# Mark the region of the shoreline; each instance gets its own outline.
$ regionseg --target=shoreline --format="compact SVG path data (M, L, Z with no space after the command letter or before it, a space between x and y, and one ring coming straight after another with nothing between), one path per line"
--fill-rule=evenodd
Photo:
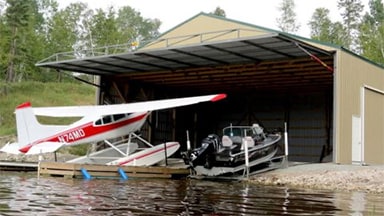
M289 162L289 164L284 167L257 174L250 176L247 181L254 184L274 186L284 186L305 189L311 189L332 190L352 192L356 191L379 194L384 194L384 165L370 165L366 166L358 165L350 165L330 163L299 163ZM13 155L0 152L0 161L21 162L38 162L38 155ZM78 156L62 153L57 153L57 162L64 162ZM54 161L55 157L53 153L43 154L43 160L48 161Z
M281 168L251 176L248 181L255 184L266 185L287 186L291 187L309 189L318 189L344 191L350 192L357 191L369 193L384 194L384 165L373 165L369 166L353 165L343 165L332 163L314 163L310 164L296 164L290 165L286 168Z

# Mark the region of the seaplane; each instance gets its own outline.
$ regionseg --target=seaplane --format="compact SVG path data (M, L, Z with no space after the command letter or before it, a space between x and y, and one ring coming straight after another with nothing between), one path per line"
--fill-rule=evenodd
M215 94L210 95L158 100L123 104L84 106L37 107L32 107L30 102L23 103L16 107L15 113L16 117L17 133L17 137L18 141L13 143L7 143L0 151L13 154L24 154L28 155L55 152L62 147L94 143L128 135L129 139L127 152L123 152L121 148L115 146L107 142L110 146L122 155L116 160L106 162L107 164L116 165L151 165L159 160L151 160L151 154L155 158L161 158L160 155L164 158L164 151L170 156L177 151L180 146L179 142L170 142L163 145L152 146L144 151L131 154L138 145L130 145L130 141L131 137L137 137L136 133L139 131L152 111L173 108L195 104L208 101L215 102L226 98L226 94ZM37 120L36 116L65 117L80 117L80 119L68 125L48 125L42 124Z

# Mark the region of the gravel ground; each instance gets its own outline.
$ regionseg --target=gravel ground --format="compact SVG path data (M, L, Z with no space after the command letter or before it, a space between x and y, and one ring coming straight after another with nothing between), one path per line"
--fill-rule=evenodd
M19 154L17 155L0 152L0 161L20 162L35 162L37 163L39 159L39 156L37 155L27 155ZM64 153L56 153L57 162L64 162L68 160L70 160L80 156L75 156L70 154ZM42 160L45 161L55 161L55 157L54 153L45 153L47 154L42 154Z
M301 188L325 189L329 190L350 191L360 191L370 193L384 193L384 165L371 166L349 165L340 165L332 163L299 164L298 164L290 163L287 168L283 168L255 175L251 177L250 181L258 184L287 186Z

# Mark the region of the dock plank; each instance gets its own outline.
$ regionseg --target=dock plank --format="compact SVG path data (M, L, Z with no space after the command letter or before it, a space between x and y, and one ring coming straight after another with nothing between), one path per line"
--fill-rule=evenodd
M0 170L3 171L23 171L27 172L32 171L37 171L38 167L38 163L22 162L4 161L0 161Z
M94 164L96 165L88 164L62 163L61 162L42 162L40 165L40 174L46 175L67 177L78 178L83 178L82 174L81 169L86 169L91 176L95 178L119 178L120 176L118 172L118 168L122 168L127 175L131 177L154 178L171 178L175 177L179 178L188 176L190 172L187 168L174 167L168 166L124 166L106 165Z

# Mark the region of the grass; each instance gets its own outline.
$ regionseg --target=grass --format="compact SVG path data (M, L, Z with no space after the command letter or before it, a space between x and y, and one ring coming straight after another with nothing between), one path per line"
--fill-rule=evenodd
M60 106L83 105L90 105L95 104L96 88L89 85L81 83L68 83L70 82L61 83L51 82L53 83L31 82L9 83L0 82L0 140L10 139L8 137L17 137L14 111L16 106L27 101L31 102L33 107L48 106ZM78 118L60 118L38 117L39 122L47 124L69 124ZM78 155L84 155L89 145L79 145L60 150L60 152L64 151L68 151L68 153ZM1 139L2 136L6 139Z
M34 107L47 106L59 106L82 105L88 105L95 104L95 87L81 83L71 83L67 82L63 83L50 82L52 83L32 82L8 83L0 82L0 137L5 136L16 135L15 115L14 114L15 107L22 103L29 101ZM62 124L69 123L72 119L63 119L41 118L37 118L43 123Z

